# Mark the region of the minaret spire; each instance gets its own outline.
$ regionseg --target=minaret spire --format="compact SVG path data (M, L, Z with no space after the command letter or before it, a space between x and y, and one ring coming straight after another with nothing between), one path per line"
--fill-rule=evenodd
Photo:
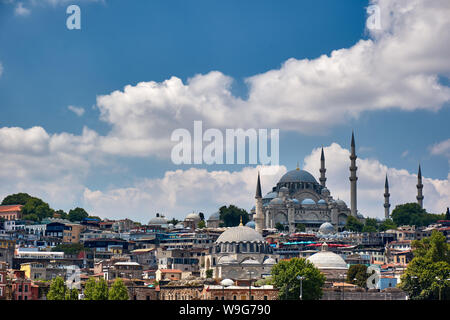
M419 163L418 174L418 182L416 186L417 188L417 194L416 198L421 208L423 208L423 201L424 197L422 191L423 191L422 176L421 171L421 167Z
M326 179L327 181L325 174L326 170L325 165L325 160L323 147L322 146L321 155L321 159L320 178L319 180L321 185L324 187L326 187Z
M258 171L258 176L257 183L255 199L262 198L261 184L260 181L260 174Z
M261 234L263 233L264 225L265 227L265 222L262 205L262 195L260 179L260 174L258 171L258 176L257 183L255 199L256 199L255 208L255 215L254 219L255 223L255 230Z
M357 155L356 157L355 144L354 133L352 130L351 149L351 153L350 158L351 162L350 171L350 175L349 180L350 178L351 206L351 215L355 217L357 216L357 179L358 179L356 175L357 168L356 163Z
M388 219L390 216L390 208L389 197L390 197L388 179L387 175L386 173L385 186L384 200L385 199L384 205L385 211L385 219Z

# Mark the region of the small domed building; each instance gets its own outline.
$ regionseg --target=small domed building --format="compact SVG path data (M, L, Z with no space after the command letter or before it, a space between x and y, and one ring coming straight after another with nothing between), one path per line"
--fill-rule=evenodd
M194 230L199 227L198 226L199 222L200 224L201 218L199 214L193 212L193 213L188 214L185 218L184 223L183 223L185 228L189 228L193 230Z
M335 232L335 228L334 227L331 223L327 222L326 222L322 224L319 229L319 234L321 234L326 235L331 234Z
M169 221L162 215L158 213L157 213L155 217L151 219L150 220L148 223L149 226L157 227L165 229L169 228Z
M328 245L324 242L321 247L321 251L310 256L306 259L314 264L325 276L328 282L339 281L343 281L344 276L346 277L348 269L347 263L345 261L341 256L328 250Z
M241 225L229 228L221 234L205 258L205 264L201 272L203 277L206 277L206 270L213 269L213 278L219 279L223 279L227 278L235 280L244 279L258 279L270 274L272 266L277 263L278 258L272 253L272 249L262 236L251 227ZM252 272L251 276L248 271Z
M222 222L220 219L220 212L216 212L212 214L211 214L207 221L207 227L210 228L219 228L220 223Z

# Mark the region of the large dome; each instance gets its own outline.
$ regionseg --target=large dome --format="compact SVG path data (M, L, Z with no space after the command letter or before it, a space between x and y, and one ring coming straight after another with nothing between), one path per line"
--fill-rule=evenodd
M328 246L324 243L322 247L322 251L319 252L307 258L307 260L311 262L319 269L324 269L324 270L328 269L347 270L347 264L342 257L332 252L327 250Z
M302 170L292 170L283 175L279 182L280 183L301 182L317 183L316 179L309 172Z
M232 227L223 232L216 241L216 243L235 242L265 242L262 236L252 228L245 226L239 226L237 227Z

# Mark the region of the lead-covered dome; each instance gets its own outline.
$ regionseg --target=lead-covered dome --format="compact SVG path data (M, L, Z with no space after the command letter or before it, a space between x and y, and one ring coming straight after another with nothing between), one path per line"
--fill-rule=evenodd
M315 205L316 203L313 199L307 198L303 200L302 200L301 204L304 205Z
M236 242L265 242L263 237L257 232L253 229L249 227L245 226L239 226L237 227L232 227L223 232L216 241L216 243L222 243L229 242L227 243Z
M208 220L209 221L216 221L220 220L220 212L216 212L212 214L211 214Z
M322 234L329 234L334 232L335 230L332 224L328 222L325 222L320 226L319 231Z
M347 264L342 257L328 250L328 246L325 242L322 246L322 251L319 252L307 258L307 260L314 264L318 269L327 270L327 269L340 270L347 270Z
M316 179L308 172L304 170L292 170L283 175L279 182L280 183L301 182L317 183Z

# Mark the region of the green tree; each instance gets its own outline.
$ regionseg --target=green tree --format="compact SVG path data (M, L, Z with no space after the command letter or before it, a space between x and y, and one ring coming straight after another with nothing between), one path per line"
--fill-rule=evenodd
M28 220L28 216L29 217L31 218L29 220L33 220L36 216L37 217L38 221L42 221L42 219L52 217L54 212L54 210L50 208L49 204L38 198L32 197L27 200L27 201L21 210L23 216L25 220Z
M445 218L444 214L439 215L437 214L431 214L427 213L425 209L421 208L419 204L415 203L405 203L407 204L397 205L396 207L392 212L391 216L395 224L399 226L404 225L426 226L437 221Z
M58 252L63 252L68 255L74 255L79 253L83 251L90 251L90 249L84 247L83 244L77 243L72 243L70 244L59 244L52 248L51 251Z
M282 224L278 222L279 223L276 223L275 227L279 232L280 230L280 232L285 230L285 226Z
M325 282L325 276L309 261L303 258L293 258L289 260L283 260L273 266L271 272L273 285L279 290L279 299L288 300L292 300L299 299L300 291L300 280L297 279L297 276L302 276L306 278L302 281L303 293L303 300L317 300L321 298L322 294L322 288Z
M367 265L357 264L355 265L351 265L348 270L347 275L347 282L350 283L355 284L362 288L366 287L367 280L369 276L367 272Z
M174 226L180 222L180 221L174 218L167 223L169 223L174 225Z
M64 211L60 209L60 210L55 211L54 213L59 215L61 219L66 219L68 218L68 214Z
M50 300L65 300L66 296L67 287L66 286L63 278L59 276L54 279L51 282L49 291L47 295L47 299Z
M349 231L360 232L361 232L364 226L358 219L353 216L349 216L347 219L346 225L345 226L345 230Z
M84 300L95 300L94 297L95 292L96 288L96 282L95 278L91 277L90 277L86 283L85 285L84 292Z
M364 226L362 230L362 232L366 232L371 233L377 232L378 228L378 223L376 219L372 218L366 218Z
M65 300L78 300L78 296L79 292L76 288L74 288L70 290L67 290Z
M410 295L411 299L419 300L428 299L438 299L440 295L444 299L450 299L450 280L450 268L449 257L450 246L446 241L446 237L439 231L433 230L431 237L423 239L419 241L413 241L412 246L414 254L414 258L409 264L401 279L400 287Z
M239 226L240 222L242 216L242 221L244 225L249 221L248 212L243 209L237 207L233 205L228 206L230 207L222 206L219 210L220 216L220 220L224 221L223 222L223 226L228 227Z
M204 213L203 212L199 212L199 216L202 221L206 220L205 219Z
M296 232L304 232L306 230L306 226L303 224L299 223L297 224L296 225Z
M201 220L198 224L198 228L200 228L201 229L206 227L206 224L204 220Z
M96 283L93 297L94 299L92 300L108 300L108 285L105 279L101 278Z
M82 221L84 217L85 218L89 218L89 214L82 208L77 207L77 208L74 209L69 211L68 218L69 220L73 222L78 221Z
M25 205L27 201L33 197L26 193L19 193L15 194L9 195L8 196L4 198L1 204L2 205Z
M123 279L117 278L114 282L109 291L108 298L110 300L129 300L128 290L127 289L122 280Z
M394 220L387 218L389 219L385 219L379 226L379 231L383 231L395 229L397 228L397 225L392 221Z
M213 269L210 269L206 270L206 278L212 278L213 276Z

